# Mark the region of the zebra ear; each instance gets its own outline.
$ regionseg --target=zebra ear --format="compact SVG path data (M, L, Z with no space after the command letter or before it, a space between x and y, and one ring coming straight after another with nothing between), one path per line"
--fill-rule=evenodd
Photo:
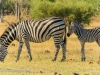
M69 25L72 26L73 26L73 21L69 21Z
M71 22L73 21L69 21L69 25L71 25Z

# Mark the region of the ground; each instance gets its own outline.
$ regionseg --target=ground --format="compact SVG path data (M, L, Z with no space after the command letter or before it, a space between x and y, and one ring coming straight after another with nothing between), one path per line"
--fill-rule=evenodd
M15 62L16 56L17 56L18 46L18 42L16 41L14 41L9 45L8 50L8 54L5 59L4 63L1 63L0 61L0 75L74 75L74 73L78 73L80 75L100 75L100 63L99 59L100 53L100 49L96 42L90 43L86 43L85 47L85 51L86 55L87 58L85 62L81 62L81 54L80 45L79 41L78 41L76 36L73 34L71 37L67 38L67 46L66 44L67 50L67 58L65 62L60 62L61 56L62 58L62 53L61 48L57 59L57 61L53 62L51 61L54 55L55 51L55 48L52 37L50 40L49 40L41 44L42 43L30 43L31 47L31 50L33 59L30 63L28 60L29 60L27 50L25 46L23 47L22 52L20 58L21 59L17 62ZM91 22L89 27L86 28L92 28L100 25L100 21L99 18L93 18L93 21ZM2 35L2 34L9 25L8 24L4 22L5 23L0 23L0 35ZM11 23L12 22L16 22L16 18L14 16L10 15L11 16L5 16L5 18L4 19Z

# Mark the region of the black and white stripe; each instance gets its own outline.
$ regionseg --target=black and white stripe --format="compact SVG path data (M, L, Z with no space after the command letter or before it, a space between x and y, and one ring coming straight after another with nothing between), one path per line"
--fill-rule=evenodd
M69 37L72 33L75 33L79 40L81 44L81 48L82 56L81 60L84 61L85 61L86 57L85 56L84 50L84 46L86 42L92 42L96 41L96 42L100 47L100 27L97 27L93 29L85 29L82 25L72 21L69 22L69 23L67 36Z
M61 60L62 60L62 61L66 59L66 51L65 42L63 42L67 40L65 40L66 38L67 37L63 34L66 34L66 27L64 22L61 18L55 17L52 17L44 19L33 21L35 20L28 20L20 22L17 23L11 26L5 30L5 31L0 38L0 59L2 62L7 54L7 48L12 41L15 40L19 41L18 54L16 61L20 60L19 59L23 44L24 42L26 46L29 54L30 62L32 59L32 58L30 50L30 46L29 42L31 42L40 43L50 39L52 37L53 37L56 49L56 51L53 61L55 61L57 57L60 47L60 45L62 46L63 56ZM63 38L64 36L65 38Z

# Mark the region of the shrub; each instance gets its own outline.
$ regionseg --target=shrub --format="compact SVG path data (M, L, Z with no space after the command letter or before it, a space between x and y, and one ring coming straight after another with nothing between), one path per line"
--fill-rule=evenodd
M89 4L85 1L80 1L78 2L73 5L74 9L71 10L73 10L72 13L75 17L73 19L76 21L80 22L81 24L81 22L85 23L89 23L90 22L90 18L94 15L94 9L92 8L92 4Z
M87 1L82 0L78 1L80 0L42 0L44 1L38 0L37 1L35 0L33 2L32 0L30 12L31 16L35 19L43 18L52 16L56 16L64 18L68 18L70 20L74 20L81 23L81 22L85 23L89 23L90 22L90 18L94 15L95 15L95 11L94 13L95 9L93 8L93 4Z

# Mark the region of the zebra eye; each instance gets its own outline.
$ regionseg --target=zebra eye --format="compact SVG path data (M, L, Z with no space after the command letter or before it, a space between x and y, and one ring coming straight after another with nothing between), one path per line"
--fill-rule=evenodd
M72 28L73 27L69 27L70 31Z
M0 57L2 55L1 51L0 53Z

